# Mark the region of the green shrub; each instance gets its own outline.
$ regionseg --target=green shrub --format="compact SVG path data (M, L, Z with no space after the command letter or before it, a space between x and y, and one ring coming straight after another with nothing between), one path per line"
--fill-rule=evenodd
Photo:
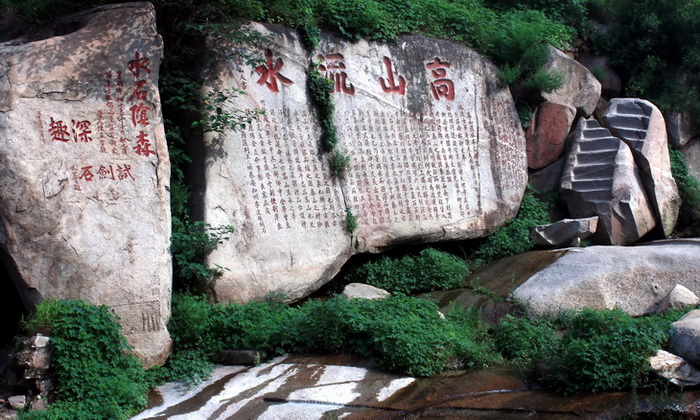
M542 383L556 391L568 394L583 392L597 392L610 390L635 389L647 380L649 371L648 358L667 342L670 332L669 321L662 318L647 320L636 320L619 309L613 310L585 310L574 316L556 352L546 359L547 370L541 376Z
M427 291L451 289L463 285L466 277L470 272L468 264L463 260L448 253L429 248L422 251L416 256L406 256L399 258L383 257L376 261L367 263L352 270L347 276L348 282L355 282L364 283L393 292L409 294Z
M57 402L44 411L31 412L22 417L31 419L125 419L146 407L148 386L143 370L138 360L131 355L116 316L107 306L94 306L78 301L46 301L38 305L37 317L27 322L28 326L49 330L52 340L52 365L55 381Z
M690 235L696 235L700 234L700 183L696 178L691 175L686 162L681 152L677 150L670 150L671 168L673 176L677 184L682 203L679 214L678 226L677 230L687 230Z
M544 356L550 356L555 349L559 340L556 327L551 321L545 319L517 318L507 314L495 328L495 343L496 347L503 357L509 360L531 366Z
M546 224L550 222L547 211L546 204L542 202L534 196L532 192L528 189L524 194L519 211L515 218L509 221L494 233L486 238L478 248L471 256L475 266L479 266L491 261L508 256L520 254L529 250L534 246L534 240L530 238L530 232L532 228L537 225Z

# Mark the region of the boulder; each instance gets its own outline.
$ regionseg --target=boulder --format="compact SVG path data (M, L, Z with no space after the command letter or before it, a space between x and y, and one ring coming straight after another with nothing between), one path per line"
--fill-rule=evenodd
M669 345L670 352L681 357L696 366L700 366L700 310L694 310L689 312L679 320L672 324L673 331Z
M252 115L259 108L266 112L241 130L208 133L205 137L203 212L206 223L235 226L236 234L211 254L207 262L230 268L211 284L212 295L219 301L248 301L275 292L294 300L308 294L332 278L353 254L382 251L396 245L484 237L516 214L528 178L524 136L508 88L498 80L496 68L473 51L460 44L417 36L406 36L390 44L348 40L323 33L317 51L305 50L295 30L272 25L253 24L253 29L271 37L264 49L247 51L263 61L255 67L237 67L241 57L232 56L228 45L209 42L215 58L207 68L206 92L233 86L246 92L225 105ZM338 137L337 149L352 159L341 176L331 176L330 154L323 151L318 113L307 88L308 56L313 57L315 70L332 82L333 119ZM345 221L348 213L357 217L357 228L349 235Z
M667 312L668 310L679 309L697 305L699 301L697 295L685 287L679 284L677 284L662 301L657 309L658 312Z
M358 298L367 299L383 299L392 295L388 291L369 285L358 283L349 283L344 289L341 295L348 299L354 299Z
M632 247L610 246L593 246L585 248L572 248L558 252L558 258L549 265L533 274L512 293L511 297L525 305L536 315L554 314L562 310L579 310L585 308L619 308L632 315L637 316L658 311L659 304L678 283L696 293L700 290L700 259L696 258L700 250L700 240L696 239L659 241ZM540 254L555 251L537 251L526 254L532 259L541 260ZM683 354L673 351L672 352L685 358Z
M700 137L700 126L692 117L690 113L677 111L670 111L664 113L669 142L673 146L677 148L681 148L688 144L693 139Z
M0 252L26 306L30 308L43 299L81 299L91 303L110 305L119 316L128 341L146 366L162 364L168 355L171 343L166 327L170 314L171 281L169 183L170 167L160 108L158 76L162 53L162 41L156 30L154 8L149 2L105 6L64 18L45 30L39 31L33 41L15 40L0 45L0 137L4 144L0 156Z
M669 380L669 382L675 385L684 387L687 386L694 386L700 384L700 370L695 367L682 358L664 350L658 350L656 354L649 359L652 370L660 376Z
M599 217L595 216L594 217L578 219L566 219L547 225L539 225L534 227L531 233L531 237L534 238L536 245L545 246L561 247L566 246L579 246L582 240L587 238L596 232Z
M662 230L665 237L672 233L676 223L680 206L680 198L677 187L671 172L665 121L661 113L656 106L646 100L625 98L616 98L611 100L609 105L603 115L606 126L613 134L624 141L632 149L636 161L641 170L641 175L653 208L656 214L657 223Z
M533 170L543 168L551 164L557 160L563 152L566 138L572 126L576 113L576 109L570 106L558 104L550 102L543 102L538 108L531 121L530 126L526 134L526 146L528 161L528 167Z
M564 76L564 85L558 89L550 93L541 93L545 100L559 104L572 106L580 113L587 117L591 115L594 111L601 95L601 84L590 71L570 57L558 50L550 46L550 56L548 61L544 68L549 71L556 71Z
M566 163L566 158L562 158L547 166L539 170L530 172L528 184L537 192L547 192L559 190L562 176Z
M681 150L684 157L688 166L689 173L697 179L700 179L700 139L694 139L687 143Z
M599 216L598 232L594 237L599 243L622 245L634 242L652 230L656 226L653 212L644 187L639 170L635 163L630 147L622 141L612 135L595 120L580 119L573 136L573 141L561 182L561 193L572 216L576 218Z

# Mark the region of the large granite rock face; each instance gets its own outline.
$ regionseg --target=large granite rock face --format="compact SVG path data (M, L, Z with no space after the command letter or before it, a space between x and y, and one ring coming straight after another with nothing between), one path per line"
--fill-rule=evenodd
M208 89L239 88L248 93L235 99L230 107L246 110L263 109L267 112L242 131L208 134L206 142L204 210L206 223L234 225L238 233L212 253L208 262L230 268L211 285L216 299L243 301L262 297L271 292L281 292L293 299L306 295L331 278L353 253L377 252L399 244L471 238L488 234L516 213L527 179L524 137L508 89L498 81L494 67L471 50L459 44L417 36L403 37L393 44L347 41L324 34L317 51L306 52L294 31L279 27L255 25L255 29L273 39L265 50L251 52L263 60L257 67L238 66L240 59L222 54L209 71ZM327 154L322 153L318 117L307 90L308 55L315 61L314 68L333 82L334 117L339 139L338 148L352 157L350 166L340 178L331 177ZM346 209L358 217L358 227L352 238L345 232Z
M572 145L561 181L561 191L572 216L576 218L599 216L598 230L595 236L598 241L608 244L622 245L634 242L653 229L656 224L653 211L645 190L640 173L629 146L619 139L613 136L608 129L604 128L594 119L587 120L581 119L575 131Z
M602 85L588 69L564 53L550 46L550 56L545 68L550 71L558 72L564 76L564 83L562 87L550 93L543 93L542 96L548 101L564 105L568 105L576 108L578 112L587 117L593 113L601 96Z
M543 168L555 162L560 156L564 150L565 140L573 124L576 114L576 109L570 106L558 104L550 102L543 102L538 108L532 119L526 135L526 147L528 159L528 167L534 170Z
M9 271L14 272L20 293L29 307L46 298L77 299L111 306L119 316L129 342L147 367L162 363L169 352L170 338L165 326L170 316L171 268L170 255L169 162L160 109L158 74L162 53L162 41L156 31L154 8L148 2L103 7L69 17L42 32L47 37L30 42L18 40L0 44L0 163L0 243Z
M584 248L572 248L557 254L557 259L531 276L512 293L512 297L524 304L537 315L553 314L562 310L579 310L585 308L619 308L632 315L637 316L663 309L665 297L679 284L697 294L700 290L700 261L697 257L700 250L700 239L660 241L633 247L609 246L595 246ZM553 255L548 250L523 254L522 258L529 254L531 259L541 259L540 254Z
M606 126L619 138L629 145L635 155L636 161L642 171L642 175L647 192L664 236L671 235L677 220L680 203L680 198L676 184L671 173L666 126L663 116L656 106L646 100L626 98L617 98L611 100L603 116Z

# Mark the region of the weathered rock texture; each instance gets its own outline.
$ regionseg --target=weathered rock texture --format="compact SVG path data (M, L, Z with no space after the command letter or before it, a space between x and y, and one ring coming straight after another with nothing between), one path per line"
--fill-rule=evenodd
M700 370L686 361L685 359L663 350L658 350L655 356L651 357L649 360L652 370L662 377L668 379L670 383L680 386L694 386L700 384Z
M689 169L689 173L695 177L696 179L700 179L700 139L694 139L688 143L681 150L682 153L687 163Z
M671 352L681 357L696 366L700 366L700 310L694 310L689 312L679 320L672 324L673 331L669 345Z
M680 198L676 184L671 173L666 127L663 116L656 106L646 100L625 98L617 98L611 100L603 116L606 126L619 138L629 145L635 155L635 159L641 170L643 181L660 226L663 231L664 237L670 235L675 227L680 205Z
M692 117L690 113L686 112L671 111L664 114L665 118L669 141L674 147L679 148L684 146L694 139L700 136L700 126Z
M370 285L358 283L349 283L344 289L341 295L348 299L355 299L359 298L364 299L383 299L392 295L387 291Z
M600 217L596 238L603 243L621 245L632 243L653 229L655 225L654 215L631 150L624 142L612 135L595 120L587 120L581 119L574 134L573 142L561 182L561 191L572 216L577 218L590 217L596 215Z
M392 44L349 42L326 34L312 56L320 73L333 81L334 117L339 139L338 148L352 157L350 166L340 178L331 177L327 155L321 152L319 122L307 90L307 54L294 31L275 26L255 25L255 29L273 37L266 49L252 53L265 60L261 66L236 68L237 57L219 60L209 72L208 89L235 86L247 92L230 106L243 110L264 109L267 113L239 132L211 133L206 139L204 212L207 223L234 225L238 234L210 255L209 262L230 268L212 284L216 299L245 301L278 291L296 299L312 291L331 278L353 253L377 252L398 244L470 238L486 235L516 213L527 179L524 137L508 89L497 80L495 68L473 51L459 44L416 36L404 37ZM352 238L345 232L346 209L358 217L358 228Z
M558 72L564 76L564 85L558 89L550 93L543 93L543 97L548 101L574 107L582 114L587 117L591 115L595 109L601 94L601 84L589 70L562 52L550 46L550 56L545 68L550 71Z
M45 38L32 41L13 41L0 45L0 168L0 248L10 271L14 273L25 304L30 307L45 298L82 299L91 303L110 305L120 317L124 331L135 352L147 366L162 363L169 350L170 339L165 326L170 315L171 263L168 249L170 236L169 184L169 162L160 109L158 74L162 51L162 40L156 32L154 10L147 2L103 7L69 17L43 32Z
M570 106L558 104L550 102L543 102L538 108L530 123L531 124L526 134L526 146L528 161L528 167L531 169L540 169L551 164L557 160L563 152L566 138L572 126L576 113L576 109Z
M547 246L579 246L582 240L587 238L596 232L598 223L599 217L595 216L594 217L578 219L564 219L551 224L535 226L531 233L531 237L535 239L536 245Z
M635 316L658 311L661 302L678 283L697 294L700 289L700 261L697 257L700 250L700 239L658 241L646 245L630 247L608 246L595 246L584 248L571 248L565 252L559 251L558 258L548 266L530 277L513 292L512 296L527 306L537 315L552 314L562 310L579 310L583 308L619 308ZM539 254L553 251L530 252L530 258L539 259Z
M665 312L669 310L678 309L697 305L699 301L697 295L682 285L676 285L662 301L659 305L658 310L660 312Z

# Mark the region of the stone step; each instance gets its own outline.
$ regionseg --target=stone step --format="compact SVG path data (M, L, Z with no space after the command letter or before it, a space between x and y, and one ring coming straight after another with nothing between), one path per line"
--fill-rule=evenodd
M585 166L595 164L604 164L605 166L609 166L610 158L610 154L617 151L617 149L613 151L612 150L594 151L586 153L577 153L576 158L577 166Z
M585 139L577 143L579 148L580 152L602 152L617 153L619 146L619 139L609 136L609 137L593 139Z
M645 130L626 128L617 128L618 134L625 139L631 141L636 141L634 140L640 141L645 139L647 131Z
M629 129L646 130L648 127L649 117L645 115L637 115L627 114L622 115L616 114L607 118L607 122L610 127L614 127L617 129Z

